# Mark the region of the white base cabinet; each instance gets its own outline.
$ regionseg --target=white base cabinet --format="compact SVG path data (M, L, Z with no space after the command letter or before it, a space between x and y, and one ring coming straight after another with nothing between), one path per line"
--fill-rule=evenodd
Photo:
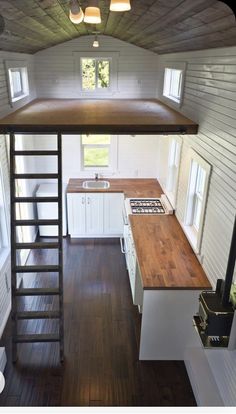
M72 238L85 237L120 237L123 232L122 210L124 201L124 195L121 193L68 193L67 198L68 226L68 233Z

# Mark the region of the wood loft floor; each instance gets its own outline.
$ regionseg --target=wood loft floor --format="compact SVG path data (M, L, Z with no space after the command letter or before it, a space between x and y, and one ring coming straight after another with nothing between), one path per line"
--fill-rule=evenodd
M123 256L117 239L72 240L64 239L64 298L65 320L65 361L62 366L58 359L58 344L25 344L19 346L19 360L15 366L11 362L10 321L8 324L0 345L6 345L8 360L6 371L6 388L0 396L0 406L174 406L196 406L195 401L183 361L138 361L138 348L140 325L140 318L136 308L132 303L128 277ZM29 297L19 304L22 309L52 309L57 306L51 297L41 297L41 300ZM46 251L32 251L27 264L50 263L57 260L52 250ZM30 333L40 329L44 332L52 328L51 321L24 321L21 328ZM24 283L28 287L40 287L44 281L49 287L53 286L55 274L45 275L40 279L37 275L33 278L28 276Z
M197 134L198 128L197 124L161 102L154 99L103 99L99 100L81 99L37 99L17 110L11 114L0 120L0 133L18 132L41 133L103 133L126 134L130 133L137 134L149 134L178 133Z

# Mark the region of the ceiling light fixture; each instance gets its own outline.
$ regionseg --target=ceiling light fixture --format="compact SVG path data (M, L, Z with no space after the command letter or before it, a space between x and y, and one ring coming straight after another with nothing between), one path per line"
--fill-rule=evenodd
M84 14L82 9L79 4L77 0L71 0L69 13L69 17L72 23L77 24L81 23L82 22L84 18Z
M84 21L85 23L94 24L100 24L101 22L101 14L100 9L98 5L98 0L91 0L88 7L86 7L85 12Z
M130 0L111 0L110 6L110 10L113 11L118 12L122 12L131 10Z
M69 17L72 23L77 24L81 23L83 21L89 24L101 24L101 12L99 6L99 0L89 0L88 5L85 9L85 14L83 11L80 4L80 0L71 0L70 2ZM111 0L110 5L110 11L121 12L128 11L131 9L130 0Z
M93 47L98 48L99 47L99 43L97 34L96 34L94 39L93 46Z

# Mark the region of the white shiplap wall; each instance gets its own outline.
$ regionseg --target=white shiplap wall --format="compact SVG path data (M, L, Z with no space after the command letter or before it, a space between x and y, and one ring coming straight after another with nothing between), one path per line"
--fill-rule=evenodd
M92 52L97 56L101 52L118 52L118 89L112 98L148 98L155 97L157 92L157 80L158 56L153 53L108 36L99 36L100 46L98 50L92 47L94 36L86 36L78 39L75 39L36 53L35 58L36 83L38 97L65 98L81 98L76 79L76 58L74 53L83 51Z
M165 55L160 58L160 69L162 73L165 62L187 62L183 104L180 111L199 123L199 132L197 136L182 136L183 142L178 191L176 215L180 222L183 221L188 181L186 169L188 161L188 151L191 146L195 150L212 165L212 169L203 234L202 247L201 253L203 266L209 279L215 287L216 278L224 278L226 269L234 219L236 210L236 68L236 47L220 49ZM223 385L219 370L214 372L214 364L211 366L223 400L226 405L236 405L236 351L225 351L217 354L224 372L224 382L227 378L228 383ZM158 177L164 187L166 181L167 169L168 140L160 138L159 167ZM227 386L235 391L229 395L225 391ZM163 89L160 80L160 91Z
M2 117L21 106L27 103L36 97L34 77L34 60L33 56L16 53L0 52L0 117ZM7 86L7 82L4 61L7 60L22 60L27 64L29 79L29 87L30 93L28 97L23 100L18 102L17 106L11 109L9 102ZM10 310L10 290L7 288L11 285L10 278L10 258L8 258L0 270L0 338ZM7 210L10 211L10 199L9 176L9 169L5 137L0 134L0 159L4 180L4 189L6 197L6 201L8 206ZM8 218L8 227L9 225L9 216ZM6 283L6 278L9 283Z

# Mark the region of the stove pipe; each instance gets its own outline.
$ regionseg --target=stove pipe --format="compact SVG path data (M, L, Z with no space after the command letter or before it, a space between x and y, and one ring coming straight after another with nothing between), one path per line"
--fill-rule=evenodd
M236 215L235 217L234 226L233 231L230 249L227 267L225 279L223 292L222 297L222 304L223 306L227 306L229 304L230 294L231 287L233 278L235 264L236 258Z

